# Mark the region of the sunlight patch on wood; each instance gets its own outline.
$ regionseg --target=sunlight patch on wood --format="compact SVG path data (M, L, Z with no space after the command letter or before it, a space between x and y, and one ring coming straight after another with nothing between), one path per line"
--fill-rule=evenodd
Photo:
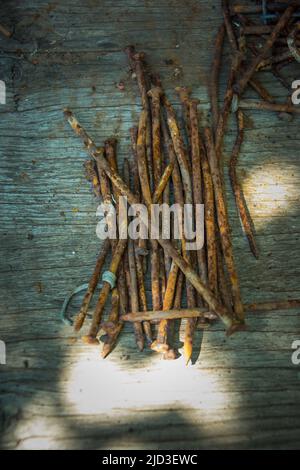
M175 361L165 361L160 359L158 355L149 356L149 365L142 368L135 368L126 369L126 364L108 360L102 361L98 352L91 350L89 357L78 357L78 361L66 372L67 380L67 395L68 405L73 406L75 413L88 414L99 414L116 410L122 414L127 414L132 410L160 409L173 406L180 409L196 409L202 414L214 413L218 409L226 408L228 398L224 386L224 379L220 383L220 378L211 370L202 370L199 365L186 367L183 357Z
M56 437L64 435L65 430L61 427L60 423L56 423L48 418L39 415L35 415L29 420L21 421L16 430L16 435L19 441L17 447L18 450L49 450L55 448Z
M247 177L242 181L245 198L253 218L261 216L262 212L269 215L264 220L265 224L269 223L270 217L275 216L283 215L289 210L298 209L298 201L295 201L296 188L299 186L299 169L290 165L288 168L281 168L277 165L268 164L251 171Z

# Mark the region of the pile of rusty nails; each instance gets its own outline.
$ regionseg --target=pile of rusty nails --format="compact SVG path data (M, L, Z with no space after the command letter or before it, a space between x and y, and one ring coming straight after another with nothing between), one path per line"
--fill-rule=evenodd
M253 255L258 258L258 250L250 218L236 171L236 165L244 134L244 115L242 109L248 106L240 97L248 84L264 99L251 107L288 113L298 112L291 104L277 105L255 76L259 69L268 67L275 77L283 82L278 67L295 58L293 53L274 55L275 48L284 46L295 33L294 15L300 2L272 3L271 12L275 12L276 24L258 26L244 14L262 12L263 5L230 7L228 1L222 1L224 21L217 34L211 71L210 94L212 125L199 131L198 100L191 98L189 89L182 87L176 88L182 107L184 126L179 126L174 109L163 91L159 76L148 73L144 53L137 53L132 45L125 48L133 74L136 79L141 97L142 107L138 125L130 130L132 153L132 160L125 159L122 178L118 170L115 138L108 139L103 147L98 147L69 109L65 109L65 117L75 132L82 140L91 159L85 162L86 175L92 186L95 194L107 203L116 205L117 213L119 196L126 196L129 204L144 203L149 208L152 203L170 202L171 193L175 202L181 205L187 203L204 204L205 242L201 251L187 251L184 240L177 242L160 238L156 240L107 239L103 244L79 312L74 321L75 332L79 331L87 317L91 300L98 283L104 263L110 251L109 279L106 272L88 332L82 339L85 343L99 345L99 332L105 331L101 357L106 357L113 349L126 320L132 323L138 349L142 351L146 343L166 359L175 359L180 355L174 347L174 320L185 319L184 344L184 357L187 364L191 360L193 348L193 338L196 328L204 328L219 317L223 321L228 335L245 329L245 312L292 308L300 306L300 300L273 301L243 305L234 257L224 188L223 141L230 112L236 113L238 131L229 166L231 183L241 221ZM232 61L222 108L218 105L219 79L225 35L230 43ZM145 286L146 262L150 257L152 310L149 309ZM253 34L261 34L264 44L259 50L247 39ZM103 313L111 291L111 308L107 319L103 322ZM186 289L186 307L182 306L183 290ZM282 10L283 3L289 4Z

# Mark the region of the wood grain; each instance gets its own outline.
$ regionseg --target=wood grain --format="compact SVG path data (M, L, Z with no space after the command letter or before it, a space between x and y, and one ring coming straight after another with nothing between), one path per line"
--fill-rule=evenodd
M152 70L160 73L165 90L178 111L180 106L174 88L183 85L193 88L193 97L200 99L201 127L207 122L209 104L207 89L214 37L222 20L219 2L166 0L86 1L13 0L4 2L0 14L0 23L16 31L13 38L0 37L0 78L7 84L7 105L0 105L0 187L1 315L0 339L7 342L7 365L0 365L1 447L7 449L52 448L93 449L135 448L152 449L257 448L300 448L300 367L291 363L292 342L300 337L300 311L250 314L248 318L249 330L226 340L221 323L204 332L196 331L194 365L185 368L182 358L172 362L160 360L154 352L137 353L131 329L126 326L119 345L105 362L100 359L99 350L82 345L69 328L60 323L59 312L66 293L89 279L100 247L95 231L97 203L84 179L83 164L86 152L64 122L62 110L69 105L98 144L113 135L117 137L120 163L130 150L129 128L137 123L140 105L135 83L130 74L123 48L130 43L145 51ZM244 302L300 297L299 115L289 123L280 120L276 114L247 111L244 143L237 170L256 229L261 256L258 262L253 259L241 230L226 171L226 186L234 249ZM286 92L267 72L262 72L262 82L276 99L283 99ZM235 136L234 123L231 119L225 142L224 160L227 165ZM223 95L227 80L222 73L220 87ZM79 296L71 303L73 313L80 304ZM297 68L290 66L290 76L297 79ZM105 387L95 377L107 377ZM244 98L256 98L250 89ZM121 80L126 87L122 92L117 86ZM224 63L228 62L228 51L225 47Z

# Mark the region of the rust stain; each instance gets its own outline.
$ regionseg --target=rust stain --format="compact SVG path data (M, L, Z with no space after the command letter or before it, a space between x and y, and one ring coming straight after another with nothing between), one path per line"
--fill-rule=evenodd
M25 172L22 172L17 176L16 180L21 183L27 183L31 180L30 179L29 175Z
M254 123L253 119L245 114L245 128L249 129L253 129L254 127Z
M44 288L44 286L41 281L38 281L34 286L36 290L39 294L43 292Z

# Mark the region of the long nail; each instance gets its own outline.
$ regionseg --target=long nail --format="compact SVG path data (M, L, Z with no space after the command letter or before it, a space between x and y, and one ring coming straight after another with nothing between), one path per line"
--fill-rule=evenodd
M142 52L136 53L133 46L128 46L125 50L128 56L131 67L135 72L141 97L142 107L146 111L147 115L146 131L145 142L146 147L147 167L148 175L151 191L153 187L153 171L152 164L153 166L152 144L151 113L150 107L149 100L147 93L148 92L151 80L147 75L145 71L145 54Z
M232 51L237 51L238 47L237 39L236 39L233 28L231 17L230 15L229 4L228 0L222 0L222 9L224 20L225 27L226 29L227 35L230 45Z
M134 190L140 204L142 198L141 193L142 193L139 175L139 159L138 160L137 150L138 128L135 126L129 129L130 134L131 146L133 158L134 165L133 169L134 175L133 173L134 183ZM147 232L140 234L138 241L138 246L137 250L139 255L144 257L144 269L146 272L147 261L146 256L148 255L147 240ZM143 169L146 164L145 159L145 154L143 149L141 149L142 153ZM149 177L147 171L147 182L148 180L150 185ZM143 227L140 227L141 231L143 230ZM140 154L139 158L142 158Z
M114 185L115 185L122 195L126 196L129 203L134 204L138 202L135 196L130 190L118 173L100 153L99 155L99 150L96 146L94 142L85 130L78 121L74 115L69 109L65 109L64 112L65 117L74 131L81 139L87 151L91 157L98 161L97 162L106 173Z
M119 335L123 327L124 323L119 320L119 305L120 301L118 291L115 287L112 291L111 300L111 310L109 314L107 322L106 322L100 326L106 333L106 335L101 353L102 358L106 358L114 348L116 344Z
M121 320L131 322L137 321L141 322L147 320L158 321L179 319L186 318L195 318L199 317L206 318L209 320L214 320L217 318L215 314L204 308L177 308L166 310L128 313L120 318ZM244 304L243 307L246 312L251 312L283 310L299 308L300 306L300 299L289 299L291 300L257 302Z
M234 86L234 90L237 94L241 95L245 88L247 84L256 70L258 65L266 56L273 45L276 39L282 30L286 25L291 17L295 9L295 5L291 5L286 9L272 30L271 34L267 39L259 55L253 58L250 64L247 69L242 76L237 82Z
M142 257L141 254L141 250L140 239L134 241L134 250L136 265L136 271L138 287L139 305L142 310L147 311L147 301L145 284L144 279L144 274L146 271L144 263L147 262L147 259L144 252ZM131 172L133 175L133 188L135 193L140 199L140 184L138 172L136 156L136 151L133 165L131 165ZM149 322L144 322L143 325L144 332L148 343L151 344L152 340L152 333L151 326Z
M135 252L134 247L134 242L131 238L128 241L128 248L127 252L129 273L129 282L128 291L130 294L130 302L131 308L133 312L139 311L139 303L138 284L136 268ZM143 329L141 324L137 322L133 324L136 343L140 351L144 350L144 340ZM124 159L124 180L130 187L130 173L131 171L128 159Z
M184 200L185 204L193 204L192 182L190 172L190 166L187 157L186 149L185 149L182 137L176 119L175 113L172 106L166 98L164 98L164 105L166 110L169 129L175 152L180 169L184 191ZM187 363L192 355L192 348L193 334L195 325L192 320L188 320L185 329L184 352ZM196 300L194 286L187 280L186 286L187 300L188 307L192 308L196 306ZM190 264L192 260L192 256L190 252L185 249L185 243L183 246L183 258Z
M175 90L178 94L182 106L184 121L184 123L186 130L188 138L188 150L190 150L191 136L191 130L189 116L189 108L188 103L190 98L191 90L187 87L176 87Z
M204 209L206 241L207 259L208 284L213 293L216 295L218 294L218 285L217 262L217 250L215 212L214 192L212 179L208 161L206 153L204 153L202 160L203 183L204 187Z
M153 160L153 169L154 183L155 187L158 185L161 177L162 169L161 143L160 134L160 101L164 91L159 87L154 87L149 90L147 94L151 99L151 106L152 128L152 138Z
M109 294L111 289L111 285L108 281L103 281L103 286L100 292L97 304L96 305L88 335L87 335L82 338L84 342L91 344L97 344L98 341L96 339L99 329L101 321L104 308ZM121 260L124 252L127 245L127 240L119 240L116 246L112 255L112 259L110 265L109 270L112 274L116 274Z
M222 24L219 29L215 39L214 52L213 59L210 72L209 89L211 109L213 129L215 134L219 117L219 106L218 102L219 90L219 79L221 66L223 46L224 42L225 32L225 26L226 25Z
M214 188L217 216L218 224L220 233L223 252L230 278L232 290L235 315L236 313L238 319L242 322L244 321L244 315L237 272L235 266L231 237L226 204L224 195L223 186L216 154L213 143L212 134L211 129L207 128L205 130L205 137L207 152L212 178Z
M204 204L204 184L203 184L201 168L205 152L204 146L200 135L198 121L198 112L197 107L199 103L199 100L191 99L189 102L189 116L191 132L191 153L192 175L193 197L194 204ZM197 251L198 268L200 276L204 283L207 283L207 265L205 253L205 248L203 247Z
M169 240L158 239L159 243L167 253L176 263L199 293L209 305L222 319L231 334L232 330L236 330L234 320L230 314L218 301L211 291L202 282L198 275L176 250ZM127 197L129 204L138 204L138 199L130 190L123 180L105 159L102 160L101 165L112 182L120 191L122 195ZM65 115L68 121L75 132L82 139L89 154L94 157L96 151L97 154L97 149L94 143L80 124L70 110L66 110Z
M158 203L169 181L172 174L174 168L175 160L169 162L167 166L166 166L159 182L155 189L155 191L153 194L152 198L153 204L154 204Z
M163 310L168 310L172 307L175 291L178 272L178 266L174 263L172 263L171 271L168 277L167 285L165 294L163 302ZM157 338L152 344L150 348L158 352L165 352L169 349L169 345L167 343L168 323L165 319L159 323Z
M93 191L96 197L101 197L100 184L99 179L95 165L95 162L92 160L86 160L84 163L85 172L86 178L92 185Z
M92 297L97 286L102 269L110 248L110 241L106 239L102 247L99 255L92 275L89 282L88 288L82 302L80 310L74 322L74 327L75 331L79 331L81 328L85 320Z
M255 238L254 232L252 227L253 225L250 214L248 210L241 186L239 182L238 177L236 171L236 166L241 147L243 141L244 131L244 115L242 111L238 110L236 114L237 116L237 124L238 132L237 136L231 155L229 166L229 172L231 184L236 203L237 208L239 213L241 223L248 240L250 248L254 256L258 259L259 253Z
M279 103L270 103L265 101L261 101L249 99L241 99L238 104L239 108L243 109L262 110L268 111L279 112L291 113L300 114L300 108L296 106L284 103L283 104Z

